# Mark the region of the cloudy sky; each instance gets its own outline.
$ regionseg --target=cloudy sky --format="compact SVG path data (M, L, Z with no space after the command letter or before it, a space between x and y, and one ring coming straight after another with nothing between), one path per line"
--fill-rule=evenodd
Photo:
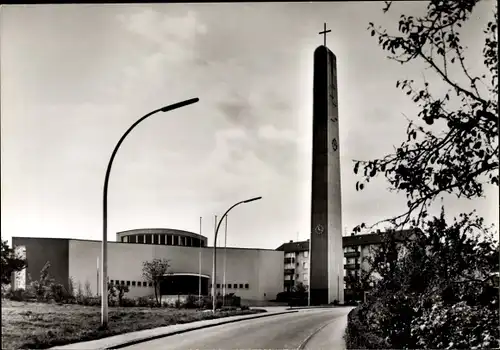
M202 233L213 240L214 215L221 215L233 203L254 196L263 196L263 200L236 208L228 218L228 246L275 248L286 240L309 238L311 171L313 50L324 41L318 34L326 21L331 31L327 44L337 57L338 69L343 226L348 230L363 221L371 223L405 210L405 195L389 193L382 177L362 192L356 192L351 160L381 157L405 140L406 116L415 116L418 111L405 94L395 88L397 78L421 78L424 66L402 66L388 59L366 29L370 21L394 28L401 12L418 15L426 6L421 2L398 3L391 14L382 14L383 2L339 2L321 4L252 3L248 4L63 5L7 6L1 7L1 226L3 239L18 236L100 239L102 232L102 190L107 162L118 139L133 122L155 108L198 96L199 103L172 112L158 114L145 121L129 135L118 153L111 174L109 190L109 237L114 241L116 231L148 227L169 227L199 232L199 216L203 217ZM469 45L469 65L480 61L482 27L489 21L494 2L484 1L475 11L462 39ZM444 199L450 213L477 209L490 224L498 222L498 193L493 187L486 198L470 202ZM437 79L427 70L426 80Z

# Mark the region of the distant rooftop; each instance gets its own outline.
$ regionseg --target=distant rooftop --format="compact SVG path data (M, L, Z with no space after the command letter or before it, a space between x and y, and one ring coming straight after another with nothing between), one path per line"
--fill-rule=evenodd
M343 247L355 246L372 245L376 245L381 243L382 239L381 234L384 232L378 232L376 233L364 234L348 236L344 236L342 240L343 242ZM279 251L290 252L294 252L307 251L309 248L309 240L304 241L298 241L296 242L292 241L283 244L275 249ZM411 230L406 230L396 231L395 234L396 240L401 241L408 239L412 235L414 231L410 229Z

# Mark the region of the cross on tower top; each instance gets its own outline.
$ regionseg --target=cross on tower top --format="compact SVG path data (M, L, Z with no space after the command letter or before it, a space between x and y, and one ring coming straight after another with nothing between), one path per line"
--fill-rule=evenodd
M326 34L330 32L331 32L331 30L327 30L326 27L326 23L324 23L324 31L319 32L318 34L323 34L324 38L324 45L326 48Z

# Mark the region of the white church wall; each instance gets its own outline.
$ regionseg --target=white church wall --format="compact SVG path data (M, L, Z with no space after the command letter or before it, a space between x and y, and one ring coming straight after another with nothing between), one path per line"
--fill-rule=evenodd
M226 293L234 293L244 299L263 300L263 289L275 294L268 299L275 299L276 290L282 289L283 263L283 252L267 250L230 248L226 249L226 284L238 284L238 288L227 288ZM199 273L199 249L190 247L150 245L144 244L130 244L109 242L108 249L108 275L110 280L137 281L143 281L142 274L142 263L157 258L165 258L170 260L171 267L169 272L184 273ZM100 256L101 250L101 242L92 241L69 240L69 275L73 277L77 284L78 280L82 285L88 281L94 294L97 293L98 282L97 260ZM202 248L202 264L201 274L210 276L210 284L212 273L212 248ZM224 273L224 249L220 248L217 251L217 283L222 287L216 291L222 293L222 288ZM129 286L130 291L126 296L133 297L152 295L155 291L150 287ZM248 290L244 287L248 284ZM241 283L243 288L239 288Z

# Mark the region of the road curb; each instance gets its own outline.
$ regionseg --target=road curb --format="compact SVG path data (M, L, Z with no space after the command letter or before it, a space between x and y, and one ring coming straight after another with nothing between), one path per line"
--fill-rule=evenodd
M159 335L145 337L145 338L128 341L124 343L110 347L106 348L110 350L119 349L130 346L149 341L171 336L197 330L214 327L216 326L249 320L254 319L274 316L292 313L298 312L298 310L288 310L283 312L269 313L265 312L261 314L258 314L252 317L248 317L239 319L235 319L221 322L218 323L199 326L196 326L192 328L175 331Z

